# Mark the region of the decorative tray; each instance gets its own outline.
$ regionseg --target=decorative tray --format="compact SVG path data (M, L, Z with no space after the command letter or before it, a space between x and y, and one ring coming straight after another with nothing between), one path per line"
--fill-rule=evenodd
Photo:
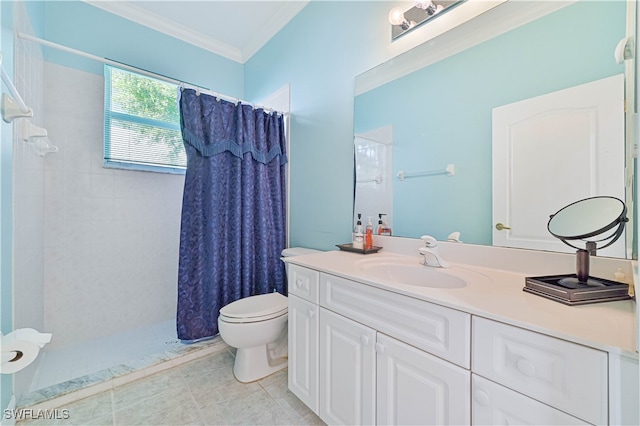
M569 305L575 305L610 301L623 300L631 298L628 294L629 289L629 285L624 283L616 282L601 278L590 277L588 283L594 283L595 285L577 282L577 278L575 274L563 275L536 277L526 277L524 291L541 296ZM564 282L568 278L575 279L575 282Z
M347 243L349 244L340 244L336 245L340 250L363 254L367 254L376 253L383 248L375 246L370 249L366 249L354 248L352 243Z

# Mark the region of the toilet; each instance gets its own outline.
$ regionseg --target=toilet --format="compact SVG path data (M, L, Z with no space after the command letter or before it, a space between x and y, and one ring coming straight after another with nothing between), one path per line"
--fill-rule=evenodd
M276 292L247 297L231 303L221 308L218 320L219 335L230 346L236 348L236 353L233 371L236 379L244 383L256 381L278 371L287 366L287 344L288 298ZM319 251L305 248L289 248L282 251L284 257L315 253Z

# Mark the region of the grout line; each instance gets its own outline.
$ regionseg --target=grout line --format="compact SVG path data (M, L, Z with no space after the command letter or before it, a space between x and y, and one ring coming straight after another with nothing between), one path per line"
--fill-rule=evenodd
M110 391L109 389L111 407L111 411L112 425L115 426L116 424L116 420L115 399L113 389L111 389Z
M193 394L193 392L191 388L184 377L183 373L182 373L178 371L178 373L183 383L187 388L189 393L189 395L196 408L198 414L199 420L203 423L201 424L206 425L207 423L205 419L199 404L197 402Z

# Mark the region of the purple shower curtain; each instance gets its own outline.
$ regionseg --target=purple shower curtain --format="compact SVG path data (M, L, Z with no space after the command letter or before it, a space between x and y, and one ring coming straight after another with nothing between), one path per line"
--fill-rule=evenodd
M275 113L270 114L249 105L233 103L187 89L183 89L180 99L181 129L187 156L187 164L183 200L180 238L178 288L177 325L178 339L194 340L216 335L218 331L217 320L220 308L240 298L276 291L286 295L285 267L279 258L286 242L286 147L283 116Z

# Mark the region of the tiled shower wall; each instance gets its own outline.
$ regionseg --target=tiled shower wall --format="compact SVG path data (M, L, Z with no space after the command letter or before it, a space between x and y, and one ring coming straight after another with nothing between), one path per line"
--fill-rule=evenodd
M22 133L21 126L26 120L42 128L44 122L43 105L44 96L43 87L43 56L39 47L16 37L14 49L14 84L27 105L34 110L33 118L21 118L13 120L14 130L14 251L14 284L13 288L14 300L14 329L29 328L46 331L44 316L44 232L44 205L45 193L44 178L45 158L36 155L33 144L25 143L21 140ZM14 7L14 26L17 31L34 34L27 15L24 2L15 2ZM15 375L15 386L17 395L28 389L37 368L37 361Z
M184 176L103 168L103 77L45 61L45 123L52 141L59 147L60 152L46 156L44 176L45 187L44 214L44 321L47 331L54 333L51 348L69 345L92 338L105 336L175 318L177 291L177 280L180 216Z
M15 198L14 301L15 328L29 327L54 334L48 349L67 347L86 340L135 329L175 318L181 199L185 176L109 169L102 168L103 124L103 77L44 61L40 45L16 37L15 84L29 106L34 109L33 124L47 129L51 141L60 151L43 157L36 155L33 145L21 141L20 119L16 120L14 171ZM28 389L37 368L37 362L16 374L16 394L20 395ZM33 34L23 3L16 2L16 29Z

